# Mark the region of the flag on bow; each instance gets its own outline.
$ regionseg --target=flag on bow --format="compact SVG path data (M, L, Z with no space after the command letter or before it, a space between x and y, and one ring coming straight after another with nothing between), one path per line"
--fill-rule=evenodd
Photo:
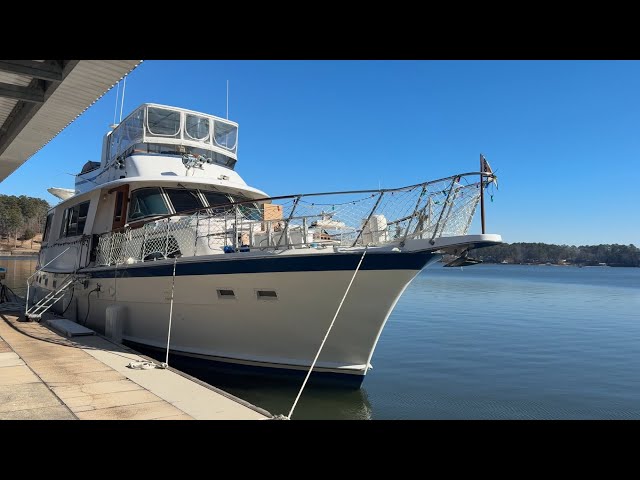
M489 164L484 156L482 156L482 170L480 170L484 173L487 173L492 174L493 172Z
M485 157L482 154L481 159L482 157L481 166L481 172L490 174L491 179L491 183L493 183L497 186L495 187L498 188L498 184L497 177L494 173Z

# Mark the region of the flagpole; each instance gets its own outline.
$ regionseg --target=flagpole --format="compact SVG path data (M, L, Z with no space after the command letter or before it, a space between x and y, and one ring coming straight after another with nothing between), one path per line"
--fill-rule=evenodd
M481 214L481 224L482 234L485 234L485 219L484 198L484 190L483 179L484 167L483 156L484 155L480 154L480 192Z

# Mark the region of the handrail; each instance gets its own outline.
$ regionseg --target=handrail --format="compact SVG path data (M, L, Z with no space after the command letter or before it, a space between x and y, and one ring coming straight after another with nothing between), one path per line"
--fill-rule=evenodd
M173 213L161 215L155 215L147 219L141 219L135 221L137 229L147 223L174 217L178 215L182 216L204 211L214 208L223 208L238 205L264 202L269 201L328 195L358 194L371 193L383 193L407 190L422 186L426 186L460 177L475 176L479 175L483 177L494 178L493 174L485 172L467 172L438 179L407 186L387 189L379 189L339 191L287 195L283 196L263 197L234 202L205 207L201 207L182 211L178 213Z
M29 302L29 298L30 282L33 277L40 272L47 266L61 256L73 246L69 246L62 252L55 257L41 268L36 270L32 275L28 277L26 281L27 283L27 288L25 306L25 315L27 314L28 310Z
M437 234L438 228L443 218L444 212L445 210L449 205L450 200L453 189L455 185L455 179L454 179L449 189L446 200L445 199L445 204L442 209L441 209L439 218L436 224L432 238L431 237L430 242L432 245L436 242L434 240Z
M361 237L364 231L364 229L369 223L371 219L382 199L384 195L384 192L381 192L374 206L371 210L368 217L364 223L362 228L351 246L354 248L358 241Z
M322 248L330 245L346 247L396 245L403 247L407 239L430 239L432 243L436 236L465 235L475 211L479 193L493 178L492 174L482 173L482 181L477 181L477 171L394 189L360 190L307 194L312 200L301 194L236 201L138 220L135 229L128 224L123 231L106 232L99 237L96 266L141 262L176 256L193 256L247 251L252 248L279 250L293 248ZM288 199L279 203L272 215L258 207L258 202ZM308 219L317 218L310 226L314 228L310 233ZM475 181L461 180L466 176L473 176Z

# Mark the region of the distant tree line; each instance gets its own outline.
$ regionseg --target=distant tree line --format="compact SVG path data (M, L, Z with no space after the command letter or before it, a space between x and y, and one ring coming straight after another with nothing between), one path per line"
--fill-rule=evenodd
M610 266L619 266L640 267L640 249L633 245L605 244L590 246L579 246L559 245L540 243L506 243L470 251L469 256L491 263L542 264L540 263L590 265L596 265L604 263Z
M43 199L31 197L23 195L19 196L0 195L0 235L4 238L10 238L14 240L15 247L18 239L26 240L30 240L37 234L43 232L47 212L51 206Z

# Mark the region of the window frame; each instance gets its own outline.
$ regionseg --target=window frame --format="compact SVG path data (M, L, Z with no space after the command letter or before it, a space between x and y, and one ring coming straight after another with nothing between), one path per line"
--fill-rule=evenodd
M185 190L185 188L175 186L148 186L138 188L129 192L129 199L127 211L127 223L137 223L157 216L174 215L183 215L187 212L194 213L197 211L206 210L213 211L218 210L222 213L225 211L223 205L228 205L239 202L248 202L240 206L240 213L249 220L254 221L261 221L261 218L252 218L248 215L255 208L257 213L260 210L256 202L247 197L213 190L206 190L202 188L186 188L191 193L195 193L201 204L201 205L193 209L181 211L177 211L171 199L169 191L176 191ZM161 196L167 209L167 213L157 213L135 218L131 218L131 208L134 204L135 195L139 190L156 189L160 190ZM206 195L208 193L224 196L228 201L223 204L211 205ZM249 211L243 209L244 206L248 207Z
M193 114L189 113L184 113L184 124L183 131L185 139L205 143L211 143L212 132L213 122L211 118L200 115ZM202 138L198 138L191 135L188 130L188 117L198 118L199 119L206 120L207 124L207 132L206 136Z
M43 232L43 236L42 243L47 243L51 234L53 219L55 212L52 212L48 214L47 215Z
M156 137L165 138L181 138L183 137L182 133L184 129L183 122L183 116L181 111L161 107L149 106L148 105L145 117L145 124L146 130L145 135L149 135L150 138ZM179 123L178 128L176 133L170 134L154 133L149 125L149 109L162 110L173 113L178 115L179 119Z
M163 191L169 203L170 208L172 211L172 213L177 215L183 213L177 211L173 202L170 195L169 191L178 191L178 192L186 190L189 194L194 193L200 202L200 205L194 209L188 209L182 211L194 211L199 209L203 209L208 208L203 200L203 196L197 188L189 189L191 188L173 187L160 187Z
M64 238L78 236L84 234L84 231L88 217L91 200L86 200L88 201L81 202L65 209L63 215L61 225L59 238ZM81 218L80 213L80 208L86 205L87 210L85 215ZM70 225L75 225L75 233L70 233ZM78 214L75 217L75 222L72 223L76 209ZM78 228L82 221L82 229Z
M214 120L213 125L211 136L212 144L227 151L235 153L238 142L238 127L234 125L225 122ZM235 131L235 136L233 145L229 147L218 142L218 139L216 133L216 125L222 125L230 129L225 135L228 135L230 131Z
M130 191L129 196L129 204L127 210L127 223L137 222L151 218L156 216L160 216L169 215L173 213L171 203L168 197L164 191L163 187L155 186L149 186L145 187L141 187ZM131 218L131 208L134 204L134 195L138 192L142 190L148 190L150 189L156 189L160 191L160 195L167 210L167 213L155 213L142 216L134 218Z

